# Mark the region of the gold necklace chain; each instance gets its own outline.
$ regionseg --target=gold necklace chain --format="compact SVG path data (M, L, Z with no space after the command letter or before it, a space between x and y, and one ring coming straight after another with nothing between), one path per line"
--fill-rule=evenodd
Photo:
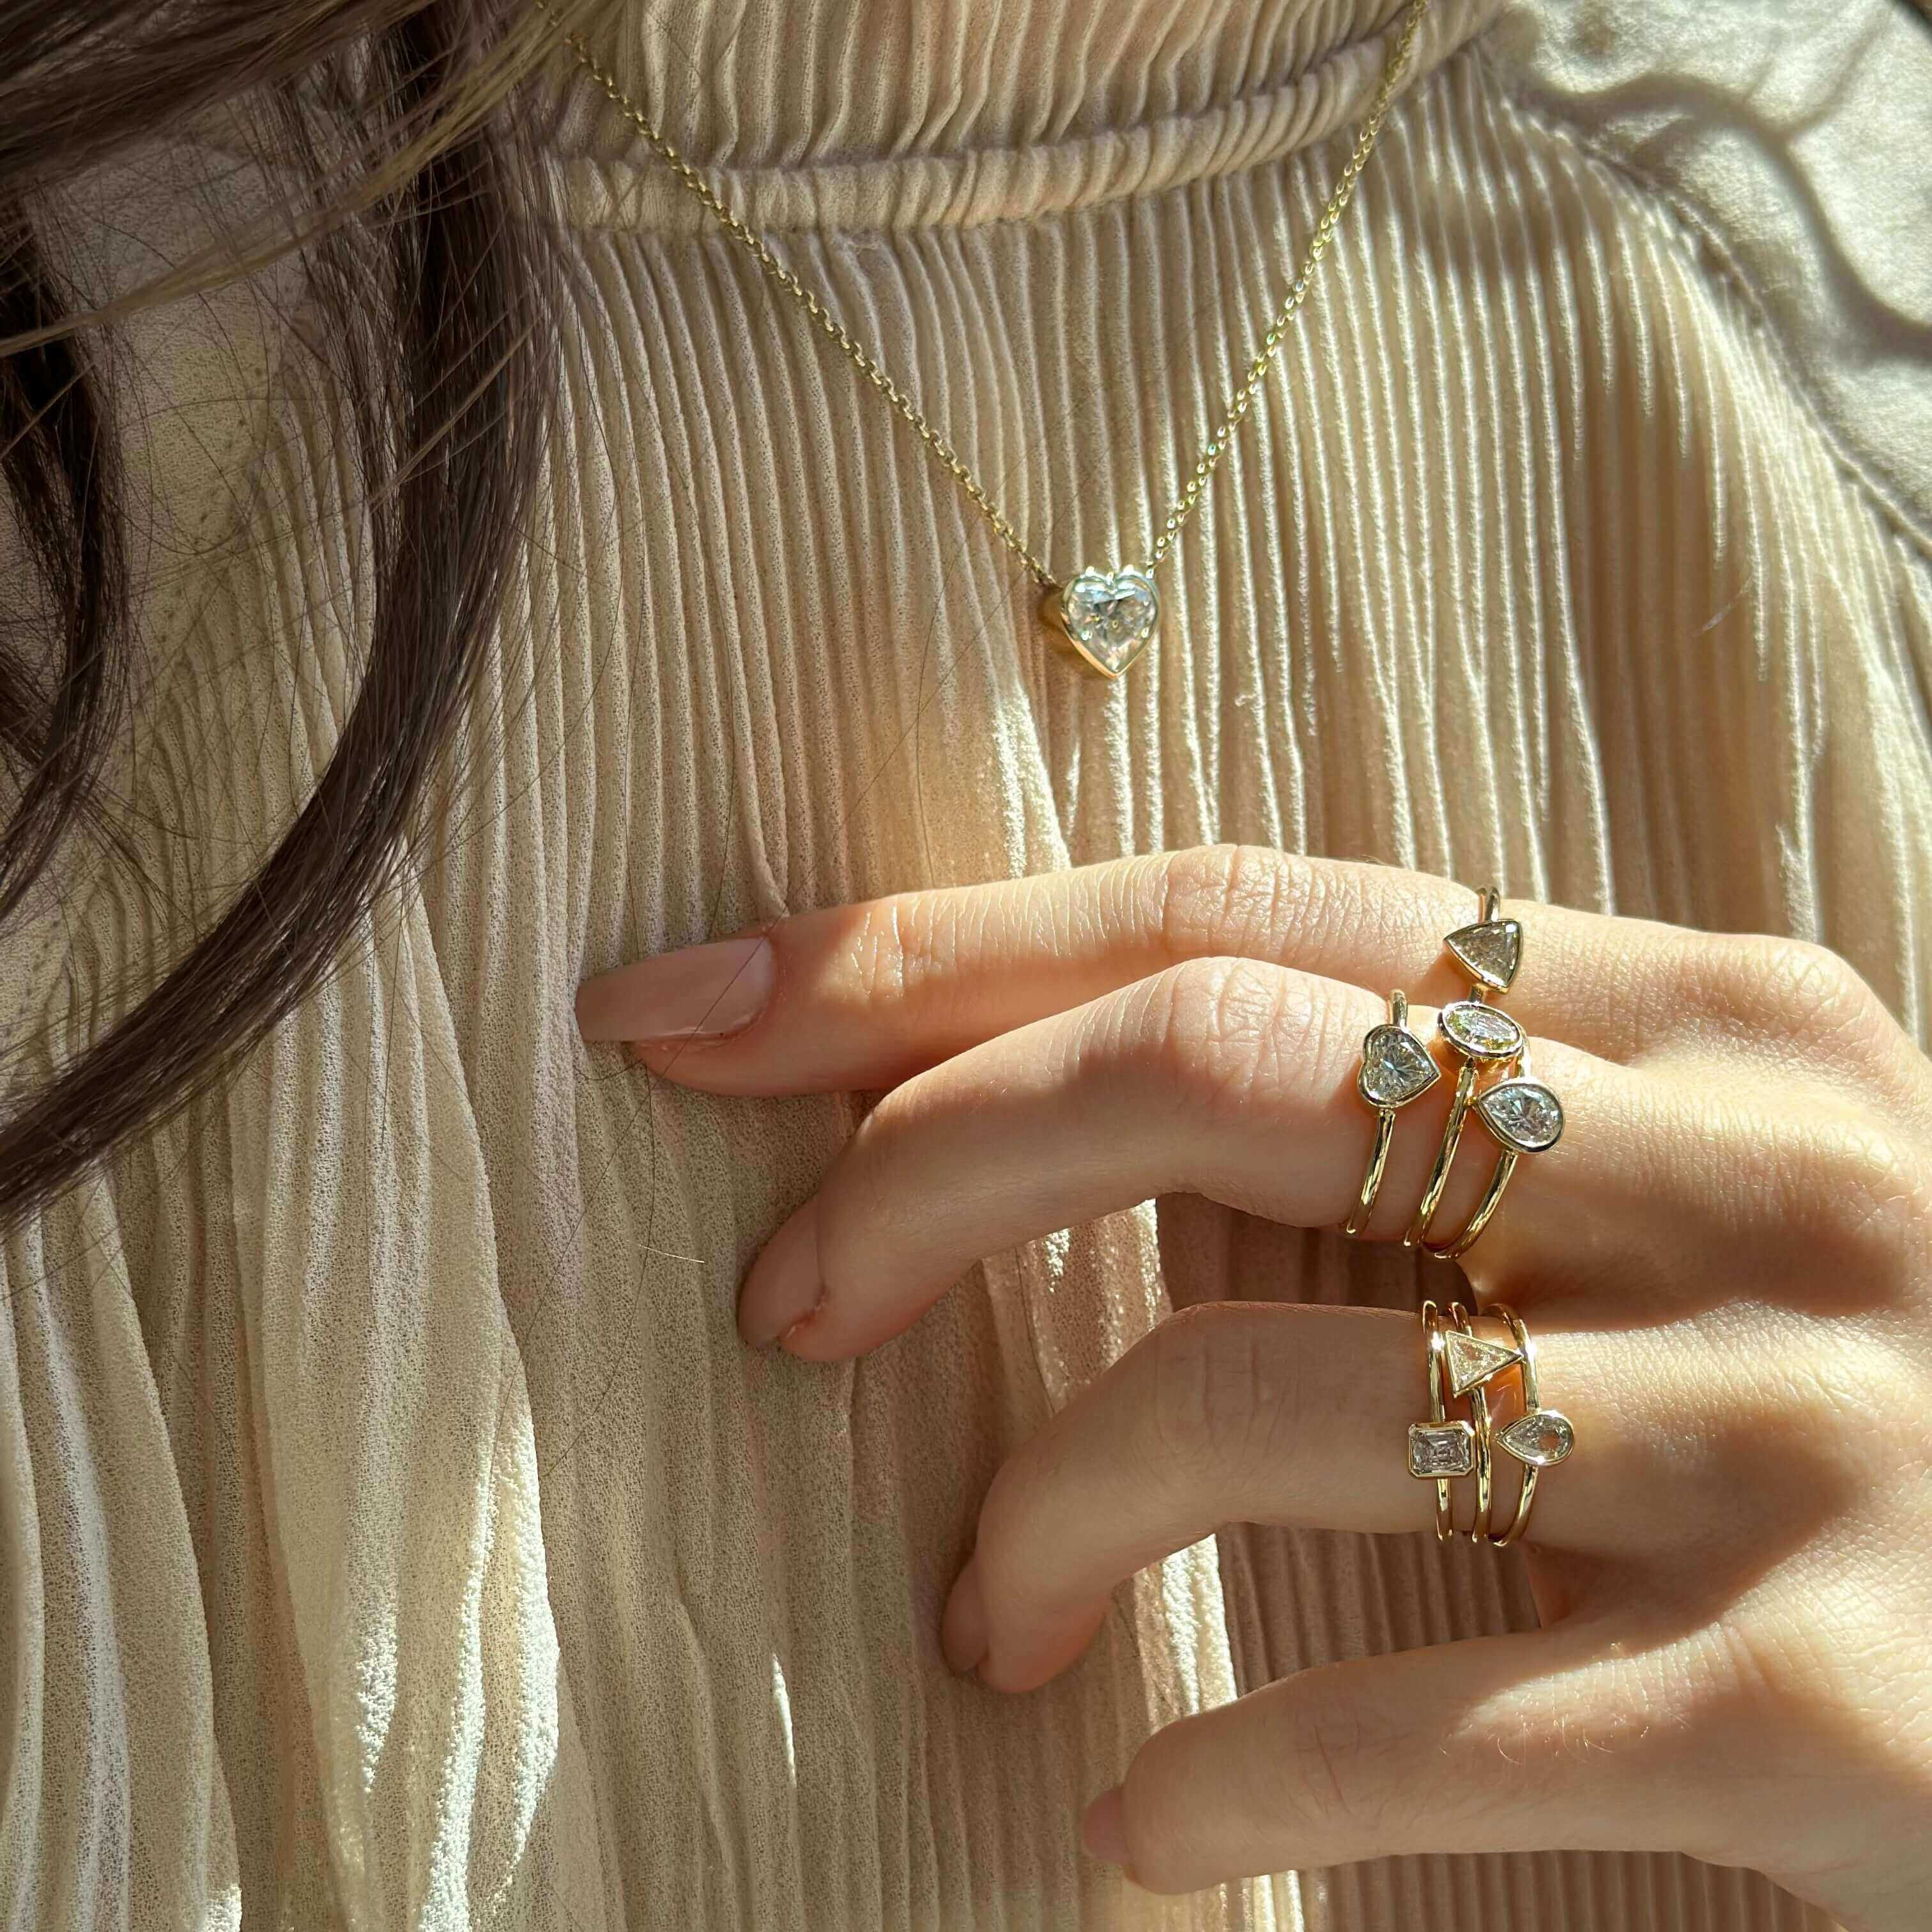
M1370 111L1324 206L1289 290L1269 324L1236 392L1160 524L1144 565L1110 571L1084 570L1064 584L1026 543L944 434L929 421L913 398L716 191L703 175L631 99L579 34L566 26L550 0L530 0L536 10L559 27L563 46L686 188L778 286L794 299L915 432L1046 593L1048 614L1055 628L1090 666L1111 679L1124 671L1152 636L1159 610L1151 575L1173 546L1269 375L1287 328L1306 300L1311 282L1374 148L1431 0L1411 0L1400 30L1391 46Z

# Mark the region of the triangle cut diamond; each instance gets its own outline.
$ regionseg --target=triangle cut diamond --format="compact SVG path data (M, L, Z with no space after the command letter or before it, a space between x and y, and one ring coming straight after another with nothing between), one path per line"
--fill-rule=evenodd
M1521 957L1522 930L1520 922L1513 918L1490 920L1468 926L1448 934L1444 943L1448 950L1477 981L1496 992L1508 991L1519 970Z
M1521 1351L1514 1346L1496 1343L1450 1328L1444 1334L1446 1360L1452 1396L1459 1396L1522 1360Z

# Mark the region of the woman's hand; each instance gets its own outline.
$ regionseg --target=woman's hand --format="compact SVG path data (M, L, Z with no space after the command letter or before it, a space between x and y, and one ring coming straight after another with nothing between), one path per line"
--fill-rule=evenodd
M1523 1165L1494 1223L1462 1263L1478 1300L1510 1302L1535 1333L1544 1398L1574 1421L1576 1451L1543 1480L1526 1547L1543 1629L1312 1669L1156 1733L1086 1818L1085 1842L1148 1888L1176 1892L1238 1875L1408 1852L1551 1848L1670 1849L1766 1870L1856 1928L1922 1928L1932 1918L1932 1069L1852 971L1819 948L1518 904L1526 962L1508 1000L1568 1117L1562 1143ZM1395 986L1422 1002L1461 995L1441 938L1475 916L1467 889L1404 872L1217 847L796 916L758 934L634 965L585 987L578 1007L587 1037L630 1039L645 1064L690 1086L733 1094L892 1088L751 1268L740 1302L743 1334L818 1362L853 1357L903 1329L977 1258L1160 1192L1184 1190L1310 1228L1340 1224L1354 1202L1376 1121L1354 1090L1361 1042ZM1024 1691L1074 1664L1130 1573L1230 1520L1429 1534L1434 1492L1407 1473L1406 1426L1426 1413L1420 1324L1392 1311L1237 1303L1173 1316L1052 1419L998 1474L944 1621L946 1655L999 1690ZM1446 1079L1400 1114L1371 1237L1397 1235L1422 1190L1449 1104ZM1460 1227L1488 1179L1494 1144L1466 1133L1436 1228Z

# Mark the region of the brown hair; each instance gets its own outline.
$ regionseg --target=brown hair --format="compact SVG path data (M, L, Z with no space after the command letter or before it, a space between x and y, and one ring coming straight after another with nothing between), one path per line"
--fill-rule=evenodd
M547 22L492 0L0 0L0 464L42 592L27 610L0 613L0 753L14 796L0 840L0 936L84 817L100 817L102 770L124 710L130 593L102 342L133 301L161 301L298 248L351 416L373 560L374 597L358 696L314 794L253 878L151 990L82 1052L34 1082L17 1075L22 1042L4 1042L13 1084L0 1124L0 1228L43 1204L128 1136L158 1121L217 1078L323 979L352 927L388 882L495 620L538 463L554 372L550 271L535 171L520 150L506 98L541 52ZM299 158L304 187L266 230L104 308L80 310L53 271L37 213L50 190L202 115L244 104L266 148Z

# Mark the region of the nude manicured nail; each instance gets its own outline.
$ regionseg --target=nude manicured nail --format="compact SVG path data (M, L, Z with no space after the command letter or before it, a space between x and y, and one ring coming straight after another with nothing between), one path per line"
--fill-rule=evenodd
M642 1042L722 1038L741 1030L756 1018L768 1002L775 980L775 959L770 941L760 934L682 948L642 960L591 979L578 988L574 1004L580 1031L584 1040Z
M796 1210L769 1240L748 1270L738 1300L738 1325L742 1340L752 1346L764 1348L782 1340L815 1312L824 1294L818 1263L816 1227L818 1200L815 1196Z
M987 1616L975 1557L969 1560L956 1580L943 1614L941 1630L941 1649L951 1669L962 1674L975 1670L986 1656L988 1648Z

